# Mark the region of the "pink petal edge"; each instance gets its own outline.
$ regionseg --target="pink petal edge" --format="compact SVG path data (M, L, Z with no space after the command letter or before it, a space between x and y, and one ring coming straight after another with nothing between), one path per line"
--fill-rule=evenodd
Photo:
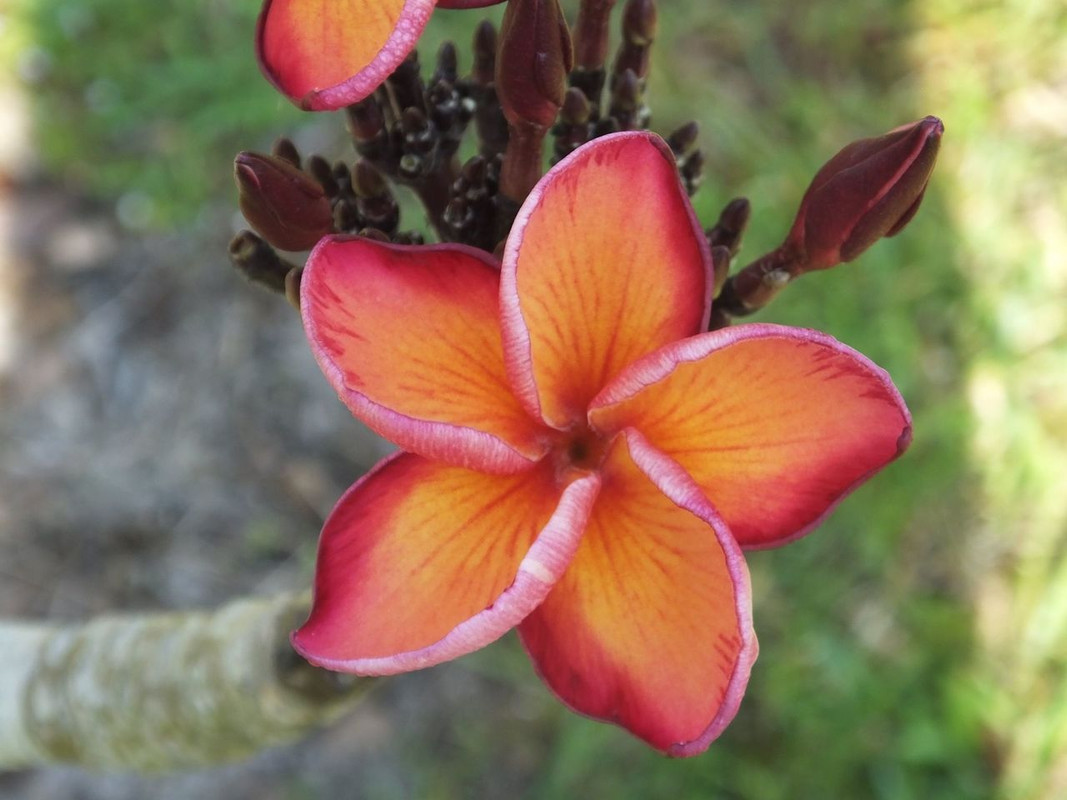
M765 543L742 546L744 551L771 549L796 541L811 532L824 522L842 501L873 475L903 454L912 441L912 418L903 398L887 372L861 353L820 331L766 323L750 323L702 334L667 346L636 362L621 373L590 403L590 410L622 401L666 376L680 363L698 360L717 350L746 339L783 337L819 343L851 357L883 385L887 393L896 404L903 418L904 428L897 442L897 451L893 458L864 474L843 490L821 515L789 536ZM679 464L641 437L649 452L656 454L657 459L674 465L672 469L687 474Z
M438 7L448 10L481 8L499 4L505 0L439 0Z
M495 641L516 625L540 604L561 576L575 554L601 483L598 474L588 474L574 481L563 490L559 505L519 565L515 580L493 604L460 624L439 641L427 647L391 656L348 660L320 658L309 652L301 645L299 628L290 635L291 644L298 653L314 665L333 670L367 676L391 675L428 667L463 656ZM402 454L398 453L384 459L350 488L344 496L354 493L369 478Z
M672 460L661 455L633 428L622 432L634 463L673 502L708 523L723 549L735 589L737 615L739 622L739 637L742 643L737 662L718 711L700 736L690 741L674 743L665 753L672 757L690 757L704 752L732 721L739 710L759 648L753 625L750 577L743 553L724 523L686 472ZM559 701L574 713L598 722L622 725L587 714L554 693ZM551 685L541 672L536 660L523 643L534 670L545 686L552 692Z
M339 109L363 99L372 94L399 65L415 47L434 9L435 0L407 0L402 10L392 33L376 56L362 70L346 80L332 86L310 91L301 98L292 98L301 109L308 111L330 111ZM289 97L263 59L260 44L271 0L266 0L257 20L255 36L257 60L263 75L279 92Z
M673 757L687 757L703 753L736 716L747 686L752 668L760 650L753 625L751 584L747 564L741 549L718 514L689 475L675 462L655 450L636 429L629 428L622 432L634 462L657 487L673 502L708 523L725 552L728 568L734 584L742 647L718 712L701 735L692 741L673 744L666 753Z
M559 174L566 171L590 149L609 145L618 139L643 138L657 148L664 157L674 164L676 159L662 138L648 131L624 131L602 136L575 150L551 168L533 188L518 212L506 241L501 261L501 323L503 335L505 363L509 379L521 404L535 419L543 420L532 364L530 333L520 308L515 268L525 229L531 216ZM705 278L705 293L700 331L705 329L709 322L714 285L713 264L709 245L700 222L689 200L685 203L701 252Z
M431 459L484 472L503 474L516 472L529 468L538 459L527 457L496 435L451 423L420 420L393 410L348 387L341 370L318 343L319 335L310 300L310 284L315 280L320 261L316 254L333 244L359 238L346 235L334 235L323 238L310 252L301 281L301 315L313 356L335 391L352 413L378 434L389 440L399 439L401 447ZM421 250L443 250L460 251L499 270L499 263L484 251L461 244L420 245ZM403 245L388 245L388 247L405 249Z

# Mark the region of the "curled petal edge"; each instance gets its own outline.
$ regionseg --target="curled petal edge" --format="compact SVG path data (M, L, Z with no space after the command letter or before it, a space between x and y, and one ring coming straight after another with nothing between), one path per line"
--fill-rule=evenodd
M724 552L735 591L735 606L742 646L718 711L701 735L689 741L674 743L665 753L672 757L690 757L704 752L732 721L739 710L760 647L753 626L751 585L747 565L742 551L724 522L693 480L678 464L658 451L635 429L629 428L622 432L634 463L671 501L708 523Z
M337 659L321 658L303 648L295 631L290 636L291 644L297 652L312 664L331 670L367 676L381 676L413 671L449 661L477 650L495 641L520 622L541 603L561 576L575 554L601 483L598 474L587 474L570 483L564 490L557 508L520 563L515 580L490 606L459 624L439 641L426 647L385 657L354 659ZM391 462L390 458L382 461L374 470L351 487L347 493L355 491L373 474Z
M263 52L263 41L268 13L273 0L266 0L257 20L255 37L257 58L262 74L278 91L291 99L297 106L306 111L332 111L357 102L372 94L400 64L415 47L434 9L435 0L406 0L392 33L369 63L349 78L331 86L310 90L299 98L291 94L268 64Z
M445 9L469 9L486 7L497 4L505 0L439 0L438 7Z

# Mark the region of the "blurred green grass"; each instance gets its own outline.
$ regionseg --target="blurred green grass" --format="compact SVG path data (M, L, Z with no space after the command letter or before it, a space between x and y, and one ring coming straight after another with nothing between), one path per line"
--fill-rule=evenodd
M698 798L1050 798L1067 789L1065 666L1067 512L1059 488L1067 471L1063 305L1065 250L1064 102L1042 92L1066 75L1067 12L1056 2L981 3L976 0L861 0L851 5L818 0L787 4L663 0L650 94L655 128L664 133L690 118L699 120L709 168L696 208L707 224L731 196L749 196L755 213L743 256L755 257L779 242L811 174L843 144L934 112L947 122L942 159L922 210L908 230L847 266L804 278L757 318L827 330L888 369L915 413L915 440L910 452L841 505L817 533L783 550L750 554L761 655L737 719L705 756L683 762L666 761L615 729L578 718L546 700L504 735L477 712L460 713L445 756L416 732L407 733L411 777L421 797L477 797L492 770L513 768L528 776L525 797ZM18 64L34 95L41 151L49 169L112 201L133 193L149 198L156 224L177 224L231 192L229 163L236 149L265 148L279 133L328 140L336 119L299 115L258 76L250 40L258 3L15 0L3 55ZM464 667L544 695L514 640L464 660ZM479 11L437 13L421 50L425 62L445 35L465 42ZM523 765L508 767L516 745L511 737L526 737Z

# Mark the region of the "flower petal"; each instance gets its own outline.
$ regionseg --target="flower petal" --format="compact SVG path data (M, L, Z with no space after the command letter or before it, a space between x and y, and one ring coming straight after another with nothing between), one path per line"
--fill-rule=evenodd
M369 95L403 60L414 47L434 7L434 0L265 0L257 25L256 48L262 71L277 88L306 110L333 110L355 102Z
M507 472L525 468L545 452L545 429L525 412L512 394L505 372L498 321L498 268L484 252L457 245L405 247L352 237L328 237L312 251L301 280L302 314L307 334L320 366L349 408L372 429L406 449L434 459L491 472Z
M631 366L596 398L590 412L590 424L604 433L635 426L656 448L679 463L696 481L744 548L757 548L781 545L813 530L845 495L904 451L911 439L911 416L888 375L864 356L820 332L774 325L752 324L725 329L672 344Z
M573 561L544 602L519 625L520 635L543 679L564 702L580 713L621 725L656 748L678 756L701 753L735 716L758 650L751 622L751 600L747 570L740 550L697 487L681 470L645 457L648 446L629 434L616 440L604 466L602 488Z
M316 666L365 675L386 675L422 668L466 654L499 638L538 605L563 572L574 553L599 486L599 477L588 473L561 491L550 467L542 466L518 475L493 476L438 464L409 453L400 453L383 461L344 495L324 525L319 545L313 607L308 621L291 637L295 649Z
M616 373L633 361L667 343L706 328L712 286L708 245L678 177L673 157L661 138L646 132L625 132L598 138L561 161L537 184L518 214L503 254L501 297L504 342L509 376L525 407L554 427L564 429L583 421L588 403Z

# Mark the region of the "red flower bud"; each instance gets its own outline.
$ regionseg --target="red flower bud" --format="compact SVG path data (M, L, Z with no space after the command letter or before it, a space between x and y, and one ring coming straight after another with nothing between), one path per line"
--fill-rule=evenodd
M828 268L853 260L882 237L895 235L909 222L918 209L938 153L943 124L937 117L930 117L896 129L882 136L853 142L839 152L819 170L804 196L792 228L782 248L794 262L793 274Z
M573 66L573 54L571 37L557 0L510 0L501 23L499 53L496 65L496 90L505 116L511 125L524 124L546 129L553 124L565 96L567 75Z
M241 211L251 226L271 244L283 250L294 251L309 249L323 236L330 232L333 224L331 206L322 186L313 178L282 158L243 151L235 158L234 173L239 192L239 204Z

